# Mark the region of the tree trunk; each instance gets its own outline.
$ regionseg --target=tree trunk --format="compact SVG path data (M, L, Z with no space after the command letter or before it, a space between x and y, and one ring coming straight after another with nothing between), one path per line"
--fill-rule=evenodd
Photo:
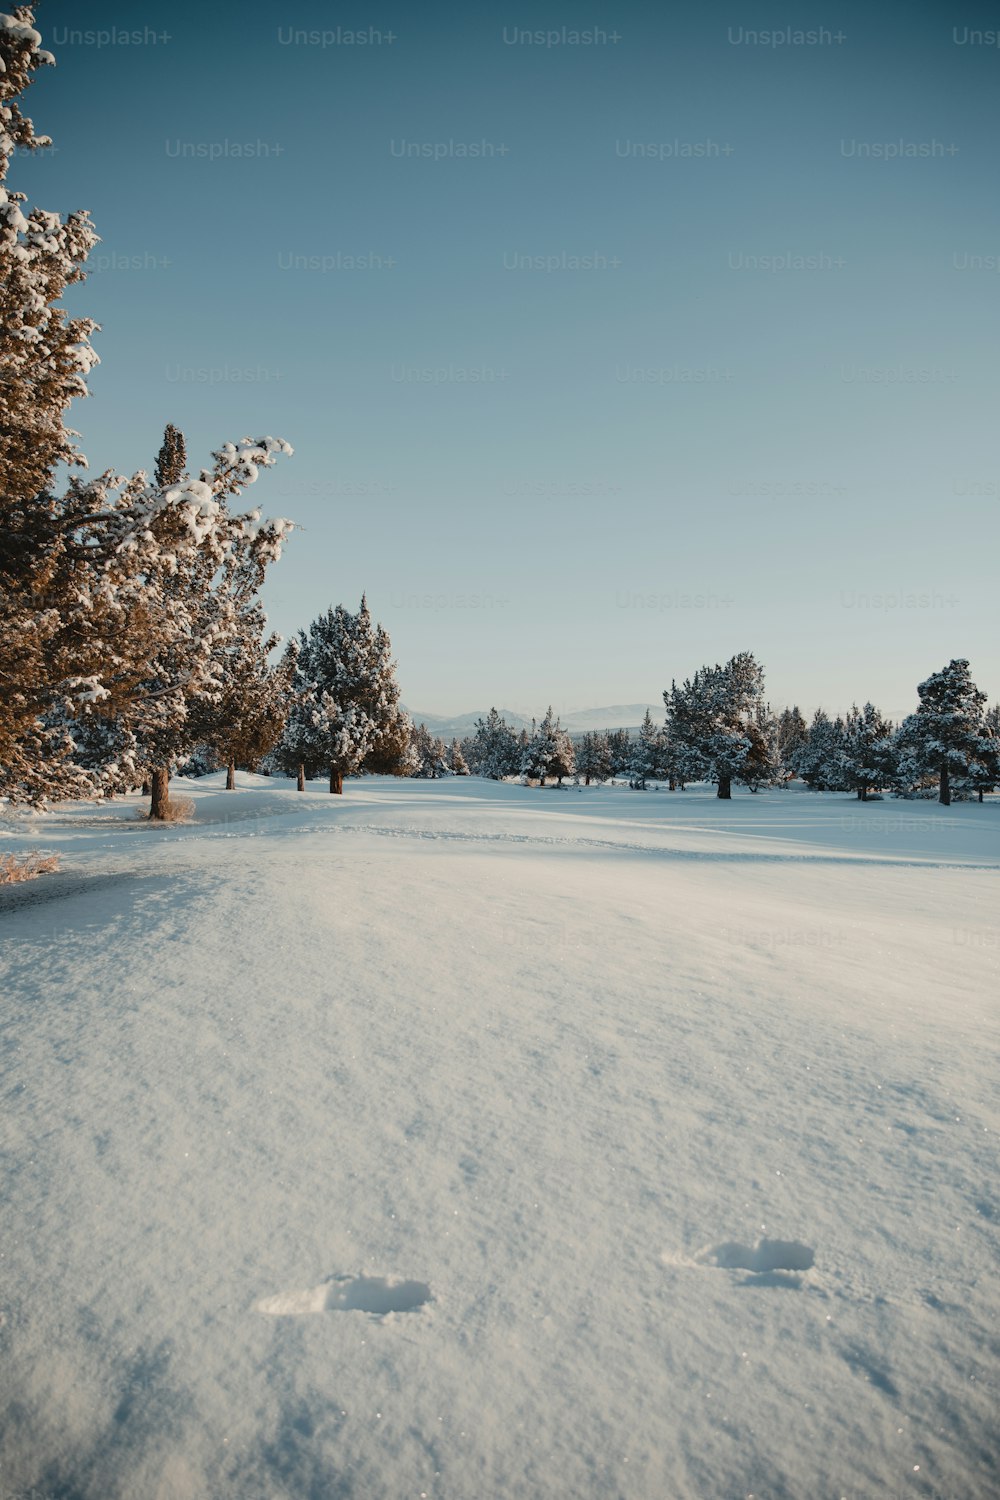
M303 763L299 763L297 770L297 790L304 793L305 787L305 768Z
M235 789L235 763L233 759L229 759L227 763L227 773L226 790L231 790Z
M169 769L165 767L158 767L153 770L150 783L151 789L150 819L155 820L162 820L166 818L169 806Z
M860 786L857 790L857 800L863 801L866 800L865 789Z
M589 787L591 783L591 777L589 772L585 774L585 785Z
M147 778L143 780L141 787L141 795L146 796L150 796L152 790L151 781Z
M330 773L330 782L329 789L331 794L343 794L343 775L342 771L331 768Z
M978 801L981 805L983 801L983 790L981 787L978 791Z
M940 778L939 801L940 805L951 805L950 775L948 766L945 762L941 768Z
M720 799L731 800L731 776L719 777L717 796Z

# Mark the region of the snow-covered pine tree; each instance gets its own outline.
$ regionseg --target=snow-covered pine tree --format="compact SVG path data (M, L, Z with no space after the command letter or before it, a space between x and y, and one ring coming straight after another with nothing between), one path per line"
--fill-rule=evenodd
M395 774L410 769L407 760L412 728L409 718L399 706L399 690L388 636L381 626L373 624L365 597L356 616L340 604L312 622L307 632L300 632L293 705L290 711L281 753L282 763L297 770L301 789L307 776L323 765L329 770L331 793L342 794L344 777L389 761Z
M745 762L737 777L739 784L747 786L751 793L757 793L763 787L771 786L781 781L778 722L768 706L760 704L749 719L746 731L750 740L750 748Z
M221 694L215 702L206 701L203 714L193 716L196 729L204 722L204 739L227 769L226 790L234 789L237 765L253 771L281 740L291 703L296 670L297 642L293 642L277 662L270 659L281 638L276 634L267 632L266 618L259 600L255 597L239 610L234 632L220 659Z
M448 768L451 774L458 776L468 776L470 772L462 747L457 737L452 739L448 752Z
M342 795L344 776L358 773L374 742L374 725L358 704L360 663L355 650L354 629L356 617L339 604L312 622L307 631L301 631L294 684L295 701L286 726L285 750L294 753L301 789L304 777L313 775L322 766L329 772L329 792Z
M576 766L578 774L583 775L585 785L589 787L592 779L600 778L602 763L598 743L598 736L593 732L585 732L576 748Z
M87 587L86 561L67 557L61 531L76 513L89 514L87 501L60 501L46 493L58 464L85 464L63 419L73 397L87 395L85 376L98 360L88 340L98 325L91 319L70 319L58 304L67 286L83 280L83 264L98 239L86 213L72 213L64 222L58 214L27 206L26 195L3 186L15 155L51 146L51 138L37 135L20 102L38 69L55 61L42 47L31 7L19 6L0 17L0 637L4 641L0 685L0 795L36 803L48 795L75 795L93 789L94 777L72 759L73 744L65 726L65 699L80 700L91 684L80 682L101 659L100 651L83 663L66 623L78 584ZM63 686L63 693L49 691L52 682Z
M481 718L477 721L475 732L466 746L466 755L473 774L494 780L502 780L505 776L514 774L519 768L520 754L517 738L512 729L496 708L492 706L485 720Z
M127 486L121 522L122 545L105 571L129 654L113 654L100 681L106 696L97 711L118 714L137 745L137 761L151 781L151 819L168 816L170 768L204 738L205 723L224 696L227 663L238 641L242 620L254 618L253 605L268 566L279 557L291 523L283 519L261 523L259 511L232 515L227 502L291 447L281 440L269 437L225 445L213 455L214 465L197 480L184 477L164 489L147 485L141 472Z
M631 736L626 728L622 728L605 732L608 754L609 766L608 775L614 777L626 774L631 760L632 748Z
M541 781L544 776L544 761L545 747L539 734L537 722L533 717L530 730L522 730L518 746L520 754L519 768L522 785L532 780Z
M842 719L831 720L826 711L819 707L815 712L806 738L790 755L790 766L796 776L814 791L841 791L847 789L843 770L844 736L844 723Z
M223 643L239 588L277 555L289 522L258 524L259 515L233 516L226 503L289 447L272 439L218 450L215 467L198 481L150 487L143 472L128 481L110 471L86 484L74 477L60 496L51 492L58 464L86 466L63 419L72 398L87 395L85 376L97 361L89 342L94 320L68 318L58 302L67 287L83 279L83 266L97 238L85 212L61 216L38 209L25 213L25 197L3 186L14 152L48 144L21 112L19 101L38 67L54 60L42 49L30 6L0 16L0 634L6 645L0 680L0 794L17 803L88 794L137 775L135 736L125 711L141 700L159 724L184 719L188 699L212 688L212 657ZM205 586L199 607L189 598L175 617L165 605L164 581L176 573L200 576ZM187 647L184 671L150 689L150 667L160 671L165 653L179 659ZM125 750L123 763L90 764L102 740ZM94 715L122 718L113 731L79 720Z
M939 779L939 803L950 806L952 779L969 776L981 757L988 757L991 747L984 715L986 695L977 688L971 677L968 659L953 659L947 666L918 685L919 707L901 724L899 742L905 765L911 773L933 774Z
M10 15L0 15L0 375L0 496L13 534L5 541L30 543L38 520L58 513L58 505L47 496L36 507L28 504L43 496L58 464L87 466L72 440L78 435L66 427L63 417L72 399L88 394L84 378L98 361L89 341L98 324L87 318L70 319L58 304L67 286L84 280L84 263L98 239L86 211L71 213L64 222L58 214L26 206L26 194L2 187L15 152L26 153L52 146L51 137L35 135L32 121L21 113L20 101L40 67L55 63L52 54L42 49L31 6L16 6Z
M982 803L984 793L993 791L1000 782L1000 703L984 712L982 738L973 756L968 773L959 782L961 789L976 794L978 802Z
M658 768L659 750L657 726L653 722L650 710L647 709L637 737L632 744L631 755L628 768L629 785L632 789L645 790L649 779L654 777Z
M414 727L412 739L416 762L413 774L418 777L433 779L449 774L448 753L443 739L431 735L424 722Z
M284 660L291 667L291 687L289 703L281 738L268 758L268 763L284 773L296 776L298 792L305 792L306 782L324 770L327 745L318 732L314 716L313 683L302 669L300 640L295 640L286 649Z
M723 665L705 666L679 688L675 681L664 695L670 739L704 764L704 777L717 783L717 797L730 799L732 782L751 772L759 744L758 710L763 706L763 672L750 652L742 652Z
M894 727L869 701L861 711L853 704L845 719L840 759L842 770L841 783L844 789L856 791L858 800L867 800L869 794L893 784L898 770Z
M544 786L547 777L555 777L560 786L564 777L574 774L575 754L570 735L563 729L550 704L545 716L537 728L533 725L526 756L522 760L522 773L530 776Z
M400 693L389 635L382 625L373 621L364 594L353 627L351 661L345 665L355 684L350 700L368 719L372 726L372 745L365 757L362 770L374 774L402 775L410 769L407 760L413 723L400 705Z
M169 422L165 429L163 442L158 454L154 474L155 483L161 488L178 483L186 471L186 446L183 433Z
M797 704L784 709L778 719L778 753L782 776L782 785L794 778L793 757L801 746L805 744L808 737L808 726Z

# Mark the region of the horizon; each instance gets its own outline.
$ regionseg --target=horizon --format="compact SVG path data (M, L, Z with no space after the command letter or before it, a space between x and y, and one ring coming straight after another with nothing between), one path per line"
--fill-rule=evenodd
M65 0L46 0L35 21L58 63L33 85L25 108L55 148L13 162L9 184L43 209L89 208L102 241L66 307L101 322L91 397L70 409L92 471L150 469L168 420L184 431L193 473L223 441L271 431L297 450L246 501L300 525L262 594L272 625L287 637L338 600L353 609L364 590L392 639L403 697L444 718L480 701L606 705L657 700L670 681L748 648L764 666L772 705L877 703L895 718L930 673L963 656L992 702L1000 693L992 554L1000 476L993 433L996 214L989 194L997 129L996 52L974 37L986 6L970 6L958 24L920 9L902 19L844 4L828 15L780 13L773 26L818 28L812 42L747 29L735 4L692 15L590 5L536 34L509 17L346 7L332 27L318 3L300 5L289 23L254 0L235 18L190 4L106 7L93 30ZM603 34L574 43L569 25Z

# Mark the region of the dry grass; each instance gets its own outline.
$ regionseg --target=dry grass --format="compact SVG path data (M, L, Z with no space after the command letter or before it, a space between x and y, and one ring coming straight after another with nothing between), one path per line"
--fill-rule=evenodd
M138 815L142 820L151 822L157 825L169 823L189 823L193 820L194 808L194 799L179 797L169 799L164 818L152 819L147 809L138 809Z
M58 855L35 850L20 856L10 853L0 855L0 885L20 883L33 879L42 874L52 872L59 868L60 859Z

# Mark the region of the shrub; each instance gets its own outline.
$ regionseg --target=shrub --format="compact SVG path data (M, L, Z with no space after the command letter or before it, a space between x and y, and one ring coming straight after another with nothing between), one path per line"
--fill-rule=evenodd
M12 853L0 854L0 885L19 883L33 879L42 874L54 871L59 867L59 855L35 850L20 856Z

